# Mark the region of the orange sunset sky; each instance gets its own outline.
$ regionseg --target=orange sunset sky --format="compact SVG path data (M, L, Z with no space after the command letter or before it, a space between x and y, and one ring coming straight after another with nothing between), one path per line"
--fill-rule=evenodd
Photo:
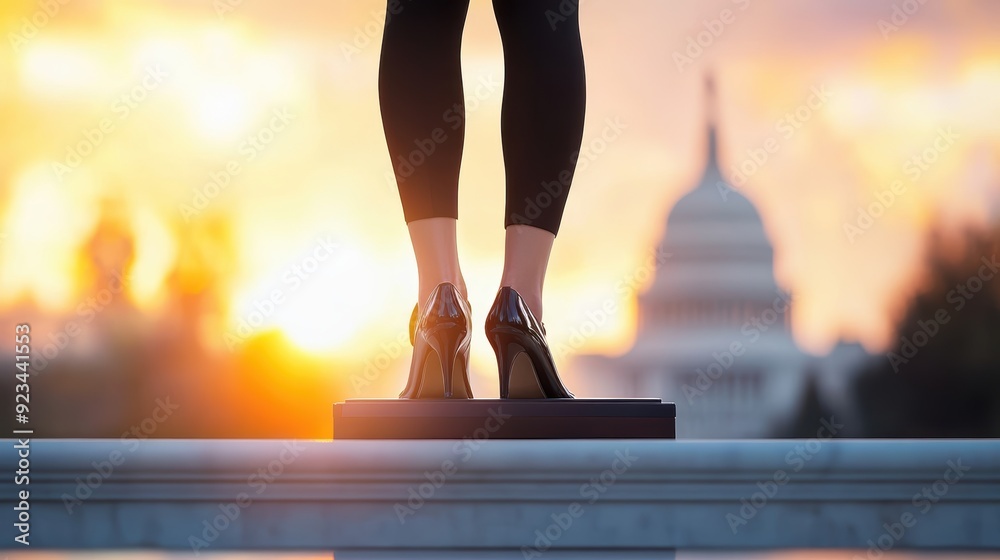
M382 134L376 85L384 3L366 0L267 2L263 0L69 0L48 16L35 1L5 0L0 17L0 211L5 236L0 244L0 309L32 300L45 315L74 310L80 292L75 261L98 219L103 200L116 200L136 240L129 297L150 314L164 306L163 281L177 259L180 240L211 219L230 227L232 242L216 271L229 287L223 323L231 330L277 287L288 295L269 320L306 352L364 357L404 334L416 293L416 272ZM986 0L902 1L892 29L893 1L714 0L585 0L580 5L588 76L588 114L585 149L546 280L546 321L551 343L562 343L606 299L616 297L621 309L576 351L616 353L626 350L634 334L634 301L615 290L621 281L641 291L647 285L636 277L661 235L669 207L697 181L704 159L702 75L711 66L717 75L723 172L752 169L740 190L758 206L775 247L777 280L798 300L792 318L797 342L820 355L839 339L858 340L874 352L888 344L896 308L918 283L927 229L937 220L954 230L1000 217L1000 4ZM462 53L469 108L459 220L460 250L477 324L495 296L502 264L503 190L499 124L504 64L490 1L472 0ZM850 238L843 229L898 179L905 189L863 233ZM328 259L293 290L284 277L290 267L321 248L320 239L335 246ZM485 370L495 362L478 327L472 364ZM611 121L622 129L611 142L594 144ZM763 165L747 164L765 143L773 148ZM209 346L225 347L222 330L204 335ZM931 148L934 162L912 167ZM228 174L224 189L205 185ZM799 111L794 129L786 120Z

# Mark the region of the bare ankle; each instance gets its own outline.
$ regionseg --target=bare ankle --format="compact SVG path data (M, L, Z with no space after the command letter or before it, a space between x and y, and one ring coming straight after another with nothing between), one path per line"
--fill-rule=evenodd
M542 321L542 303L540 298L534 300L525 299L526 303L531 311L533 316L540 322Z

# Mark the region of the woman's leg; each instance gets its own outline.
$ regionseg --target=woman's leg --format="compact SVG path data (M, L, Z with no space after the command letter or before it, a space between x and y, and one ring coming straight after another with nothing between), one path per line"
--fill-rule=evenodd
M566 15L559 6L570 4L562 0L492 0L502 39L505 61L505 79L502 115L502 138L506 175L506 244L504 270L500 286L511 286L520 294L538 319L542 314L542 285L551 248L559 227L572 181L582 140L586 99L585 73L577 6Z
M416 220L407 224L418 268L418 307L421 311L425 302L436 286L443 282L450 282L456 286L462 295L468 298L467 287L459 265L457 245L456 218L436 217Z
M458 180L464 141L464 121L454 116L465 114L460 55L461 41L470 0L389 0L379 68L379 96L384 130L397 184L419 271L418 305L422 305L437 284L446 280L455 283L465 295L465 284L459 268L455 233L457 216Z

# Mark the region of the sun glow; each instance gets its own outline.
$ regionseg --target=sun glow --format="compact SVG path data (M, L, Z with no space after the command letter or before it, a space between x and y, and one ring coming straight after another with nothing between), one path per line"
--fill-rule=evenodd
M230 137L248 124L249 116L249 102L246 91L235 84L217 83L205 85L197 96L198 100L192 115L193 120L201 133L212 139L225 139Z
M132 210L131 221L136 243L136 257L130 272L130 293L139 305L148 305L154 302L163 285L165 278L176 258L177 252L176 242L167 226L154 210L146 207L137 207Z
M318 354L349 353L359 342L360 334L373 326L377 318L385 312L387 281L374 272L382 268L361 247L338 244L330 250L319 244L297 258L280 266L273 266L263 273L256 287L238 296L232 321L235 331L240 333L275 328L283 332L293 344L303 350ZM275 255L279 262L285 255Z
M4 265L0 270L0 297L7 303L25 294L32 298L44 309L57 310L69 305L76 288L76 254L79 248L78 244L85 232L91 228L97 211L87 196L83 175L76 176L73 189L68 190L65 185L59 183L47 165L40 164L30 168L14 181L14 187L3 222L6 228L0 249Z
M32 94L44 98L76 96L81 92L91 92L100 91L106 87L108 74L103 56L92 48L68 41L40 40L27 46L20 58L20 75L22 87Z

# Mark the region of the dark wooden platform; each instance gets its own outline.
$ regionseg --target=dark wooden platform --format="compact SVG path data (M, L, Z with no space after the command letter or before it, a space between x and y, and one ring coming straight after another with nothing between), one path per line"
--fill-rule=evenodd
M659 399L426 399L351 399L334 405L334 439L512 439L675 438L675 403L664 403Z

